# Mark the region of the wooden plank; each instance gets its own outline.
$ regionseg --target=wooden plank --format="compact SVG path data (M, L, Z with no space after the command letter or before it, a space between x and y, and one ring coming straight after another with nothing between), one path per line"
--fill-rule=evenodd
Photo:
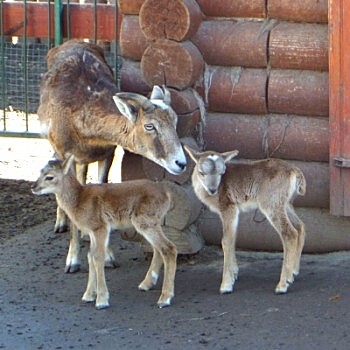
M7 36L22 36L25 34L29 37L46 38L49 34L49 9L47 3L26 2L26 7L27 19L26 28L24 27L25 17L25 7L23 3L17 2L3 2L4 34ZM71 36L73 38L94 38L94 5L90 4L81 5L73 3L69 5ZM97 39L110 41L115 40L116 36L115 29L115 5L96 4L97 28ZM50 8L51 19L50 28L50 34L53 39L55 33L54 28L54 7L52 2ZM63 14L64 36L67 37L67 4L63 5Z
M49 18L48 4L44 3L37 3L27 2L26 6L27 16L27 20L26 35L30 37L48 37L48 16ZM25 31L24 25L25 15L25 7L23 2L3 2L2 6L3 8L3 14L4 34L7 36L23 36ZM51 37L54 37L54 6L52 3L50 7L51 20L50 29Z
M329 7L330 14L329 19L330 57L330 64L329 68L330 80L329 90L330 96L330 190L330 209L332 214L339 215L350 216L350 169L335 167L333 163L334 157L341 157L346 159L350 159L350 88L350 42L348 39L348 34L350 30L350 20L348 16L350 12L350 2L347 0L329 0Z

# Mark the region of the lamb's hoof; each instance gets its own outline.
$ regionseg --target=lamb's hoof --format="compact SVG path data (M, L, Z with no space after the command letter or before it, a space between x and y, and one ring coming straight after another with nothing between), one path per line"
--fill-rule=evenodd
M74 264L72 265L66 265L64 271L66 273L74 273L80 270L80 264Z
M170 306L172 303L173 297L170 297L165 300L159 300L157 303L158 308L162 308Z
M275 290L275 294L279 295L284 294L286 294L288 290L288 286L278 286Z
M100 304L96 304L96 306L95 306L97 310L99 310L104 309L109 307L109 303L107 302L105 303Z
M233 293L233 284L229 284L231 285L222 285L220 288L220 294L228 294Z

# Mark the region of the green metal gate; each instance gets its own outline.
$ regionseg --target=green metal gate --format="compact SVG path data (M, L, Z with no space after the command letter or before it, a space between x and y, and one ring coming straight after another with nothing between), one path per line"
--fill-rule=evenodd
M0 0L0 136L40 137L40 127L36 113L39 103L39 89L41 76L46 70L46 53L52 47L58 45L64 41L73 38L77 38L91 41L103 46L106 58L115 74L117 84L119 84L119 73L120 59L117 40L118 36L118 7L116 3L112 4L105 3L95 0L88 4L81 4L70 1L64 3L60 0L35 2L19 1L14 2Z

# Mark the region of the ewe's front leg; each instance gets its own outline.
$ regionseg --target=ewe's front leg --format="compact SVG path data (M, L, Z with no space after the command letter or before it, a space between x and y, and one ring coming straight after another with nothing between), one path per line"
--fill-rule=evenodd
M223 230L222 247L224 255L224 263L222 281L220 288L220 293L222 294L231 293L233 290L233 286L235 281L238 277L238 272L239 270L236 258L235 248L236 240L236 233L238 224L239 216L239 212L236 208L227 212L223 213L221 218L223 226Z
M63 210L58 206L57 207L56 216L56 220L54 228L54 232L57 233L62 233L68 231L68 220L67 216Z
M66 260L65 272L68 273L72 273L77 272L80 268L79 256L80 248L80 233L78 229L75 225L71 223L70 226L70 230L71 232L69 248Z

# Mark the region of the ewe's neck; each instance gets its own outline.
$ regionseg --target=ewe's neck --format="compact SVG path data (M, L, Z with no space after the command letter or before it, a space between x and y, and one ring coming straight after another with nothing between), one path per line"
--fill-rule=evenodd
M115 113L99 117L94 119L94 124L89 125L86 121L83 130L84 136L88 144L99 146L109 146L113 145L115 146L119 145L128 150L132 151L135 149L135 145L133 133L133 125L124 117Z

